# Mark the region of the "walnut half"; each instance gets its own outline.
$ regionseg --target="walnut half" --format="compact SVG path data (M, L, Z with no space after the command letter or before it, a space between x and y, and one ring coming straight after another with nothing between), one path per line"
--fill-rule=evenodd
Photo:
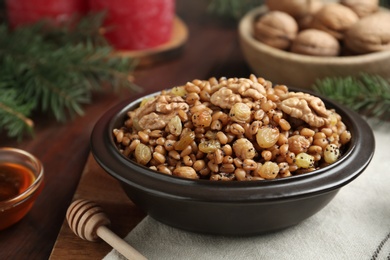
M172 118L177 115L178 111L182 110L186 112L189 110L189 106L181 97L163 94L149 101L144 105L138 109L136 111L133 117L133 119L141 129L149 129L154 130L159 129L163 129Z
M300 119L306 122L311 126L316 127L320 127L325 125L329 123L329 119L330 111L326 109L325 105L321 99L306 93L298 92L290 92L283 97L282 96L282 101L278 105L279 109L292 117Z

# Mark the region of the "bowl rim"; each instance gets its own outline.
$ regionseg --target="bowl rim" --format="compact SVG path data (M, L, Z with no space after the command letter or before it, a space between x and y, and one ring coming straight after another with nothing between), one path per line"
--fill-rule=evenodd
M19 154L23 156L36 167L37 174L34 176L36 177L33 183L23 192L14 197L7 200L0 201L0 210L2 211L10 208L15 207L27 200L33 195L37 192L43 183L44 179L44 168L42 163L37 157L30 153L24 150L16 148L10 147L0 147L0 152L4 152L9 153L11 157L13 154ZM7 161L1 161L0 163L4 163Z
M327 107L336 109L352 134L352 139L349 147L344 155L335 163L307 174L272 180L246 181L239 182L235 181L227 182L204 180L190 180L153 171L126 158L117 150L113 140L112 131L118 120L123 120L126 115L126 111L140 103L142 99L155 95L161 92L156 92L135 100L131 98L123 101L109 109L97 122L92 131L90 142L92 154L99 165L109 174L120 181L122 185L126 184L149 193L157 193L163 196L178 199L198 200L203 201L249 203L263 201L271 201L283 199L299 199L310 195L314 196L340 188L353 180L361 174L371 161L375 150L375 139L371 128L365 120L357 113L320 95L315 94L323 100ZM305 92L313 94L311 91L289 87L289 90ZM127 174L130 169L142 174ZM196 188L200 192L193 192Z
M357 64L359 63L376 62L379 60L386 60L390 58L390 50L381 51L365 54L346 56L329 57L313 56L306 55L294 53L278 49L267 45L257 40L253 36L253 23L256 18L260 15L268 10L265 4L255 8L248 12L240 19L238 27L239 33L242 38L251 46L256 49L269 55L276 57L280 59L285 59L293 61L298 63L331 65L333 64L340 65Z

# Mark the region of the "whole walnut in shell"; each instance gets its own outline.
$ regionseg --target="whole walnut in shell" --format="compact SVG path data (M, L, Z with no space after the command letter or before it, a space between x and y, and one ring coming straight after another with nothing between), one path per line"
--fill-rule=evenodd
M378 10L379 4L379 0L340 0L340 4L344 5L348 7L352 10L360 17L365 17L374 13Z
M373 52L386 50L390 50L390 12L378 12L378 13L365 17L361 19L349 29L346 33L344 41L347 48L358 54L361 54Z
M343 39L344 33L354 24L359 20L359 18L356 13L349 8L345 6L338 3L327 3L314 15L312 23L312 28L313 28L325 31L329 33L339 40Z
M307 15L311 13L312 7L313 2L317 2L317 0L266 0L265 3L269 10L274 11L279 11L284 12L289 14L295 18L299 18Z
M309 13L308 13L303 16L296 18L297 21L299 26L299 29L302 30L310 28L315 14L322 8L324 4L322 1L318 0L315 0L311 1Z
M314 29L307 29L300 32L292 43L291 52L301 54L315 56L337 56L340 51L340 46L338 40L334 37L328 33L320 30Z
M298 26L295 19L286 13L278 11L270 11L262 16L255 22L254 27L254 37L261 42L270 46L280 49L288 49L290 46L293 39L295 38L298 31Z

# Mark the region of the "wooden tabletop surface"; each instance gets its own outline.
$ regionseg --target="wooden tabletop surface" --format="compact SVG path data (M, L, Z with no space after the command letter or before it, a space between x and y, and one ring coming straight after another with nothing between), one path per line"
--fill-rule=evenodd
M251 73L246 64L241 52L238 39L237 24L226 21L218 17L213 17L206 11L210 0L176 0L176 12L186 25L189 33L187 41L179 56L154 65L137 69L134 73L135 83L143 88L144 92L136 95L126 90L119 94L109 93L94 93L92 104L85 106L85 115L65 123L59 123L43 114L34 115L35 126L35 136L22 142L6 138L3 134L0 138L0 146L6 146L20 148L32 153L40 159L44 166L46 175L45 186L34 206L27 216L14 226L0 232L0 259L49 259L64 221L66 210L72 200L90 153L89 144L90 133L95 123L108 108L127 98L131 95L135 97L185 83L193 79L207 79L212 76L219 77L248 77Z

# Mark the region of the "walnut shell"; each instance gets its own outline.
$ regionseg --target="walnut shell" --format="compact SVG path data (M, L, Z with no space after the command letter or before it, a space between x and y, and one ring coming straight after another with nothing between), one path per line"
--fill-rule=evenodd
M345 43L346 47L358 54L361 54L373 52L386 50L390 50L390 12L378 12L378 13L365 17L355 24L346 32L345 39Z
M298 23L299 27L300 30L309 29L313 20L315 14L322 8L324 4L322 1L318 0L313 0L311 3L309 13L296 19Z
M289 14L295 18L299 18L308 15L312 9L312 7L311 6L313 2L316 2L316 0L266 0L265 3L269 10L274 11L279 11L284 12Z
M292 43L291 52L296 53L307 55L316 56L337 56L340 51L340 45L337 39L328 33L320 30L314 29L307 29L300 32Z
M340 0L340 4L344 5L348 7L356 13L360 18L365 17L374 13L378 10L379 6L379 0Z
M354 24L359 20L359 16L349 8L345 6L338 3L328 3L323 6L314 16L312 23L312 28L322 30L329 33L339 40L343 39L345 31L347 30Z
M278 11L270 11L262 16L255 22L254 27L254 37L261 42L270 46L280 49L287 49L290 47L292 40L296 37L298 30L298 26L296 21L291 16L286 13Z

